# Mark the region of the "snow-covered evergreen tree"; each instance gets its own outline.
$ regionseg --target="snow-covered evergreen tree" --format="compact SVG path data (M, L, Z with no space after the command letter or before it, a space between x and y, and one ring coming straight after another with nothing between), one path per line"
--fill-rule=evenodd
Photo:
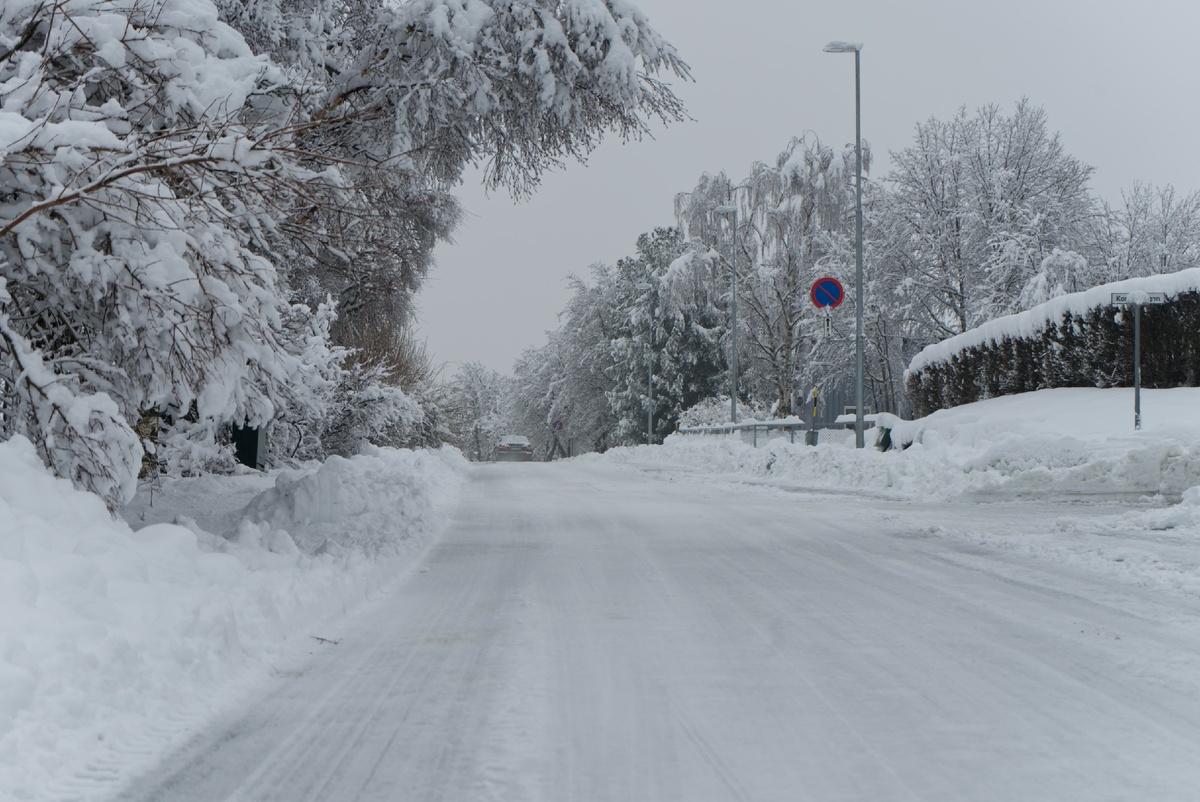
M637 256L620 260L611 272L613 289L606 301L612 309L608 316L613 322L610 341L613 386L607 397L618 424L616 439L621 444L645 443L650 385L653 389L653 442L658 442L676 428L681 411L718 392L728 374L721 346L726 334L725 314L714 305L707 292L671 269L686 250L678 228L661 228L638 237Z
M637 254L614 265L593 264L589 280L571 277L572 294L546 346L526 352L519 361L509 396L510 418L518 429L546 446L551 421L563 420L578 450L598 450L645 442L650 384L653 388L653 441L657 442L674 430L682 410L719 391L727 374L722 352L725 313L717 307L708 284L679 261L685 248L679 230L661 228L638 238Z

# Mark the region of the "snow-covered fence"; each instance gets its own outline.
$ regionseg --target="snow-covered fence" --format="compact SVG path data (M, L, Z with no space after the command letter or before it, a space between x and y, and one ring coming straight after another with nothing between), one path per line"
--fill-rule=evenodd
M1131 386L1133 379L1133 345L1132 314L1111 304L1112 293L1150 292L1167 294L1168 302L1142 309L1142 383L1148 389L1200 385L1200 267L1176 273L1130 279L1055 298L1024 312L1000 318L924 349L913 359L906 373L906 384L915 417L922 417L936 410L993 397L1056 387L1100 387Z
M676 431L682 435L713 435L738 436L745 442L757 447L772 439L787 439L790 443L805 442L805 433L814 428L808 423L794 418L767 422L754 421L735 424L729 423L711 426L681 427ZM817 424L815 430L833 430L840 433L846 431L845 426L838 424Z

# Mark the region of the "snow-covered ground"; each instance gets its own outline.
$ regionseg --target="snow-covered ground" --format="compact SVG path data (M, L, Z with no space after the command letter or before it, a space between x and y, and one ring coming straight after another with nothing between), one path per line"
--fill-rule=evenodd
M880 416L899 448L883 453L871 448L855 452L851 431L823 429L814 448L789 442L787 432L774 432L755 449L749 443L750 433L734 436L672 435L663 448L620 449L596 458L680 466L692 470L835 490L856 490L909 499L988 499L1031 497L1087 498L1136 500L1155 496L1163 503L1178 501L1189 488L1200 484L1200 389L1145 390L1142 394L1143 429L1134 431L1133 391L1125 389L1065 388L1001 397L940 411L918 421L903 421L891 415ZM876 432L867 430L868 445L875 442Z
M740 436L673 435L663 447L622 449L589 458L652 467L677 481L738 482L750 493L757 489L806 489L903 500L904 516L927 515L931 533L1064 562L1131 582L1169 586L1200 597L1200 389L1142 390L1142 430L1134 430L1134 391L1127 389L1064 388L1001 397L940 411L914 422L883 416L901 450L854 449L853 432L822 431L816 448L790 443L779 433L756 448ZM1023 517L1013 526L1006 518L1006 503L1074 502L1079 514L1063 514L1059 506L1041 527L1031 528ZM952 526L938 519L947 515L946 503L979 504L975 518L958 516ZM877 435L868 429L868 446Z
M153 491L146 487L123 513L130 523L112 519L100 501L47 474L26 439L0 443L0 800L103 799L113 783L148 764L283 663L321 645L326 628L386 592L439 529L454 505L467 462L454 450L424 453L382 450L348 460L336 458L307 470L169 481Z
M1123 506L1059 501L924 502L849 493L757 486L658 465L601 459L473 467L452 522L396 592L349 623L332 644L197 735L116 796L121 802L316 802L572 800L579 802L815 802L865 800L984 802L1095 800L1194 802L1200 771L1200 601L1159 585L1120 582L1107 573L969 540L970 531L1062 538L1047 524L1068 517L1085 533Z
M115 522L98 501L45 474L27 441L0 443L0 800L105 800L132 774L151 765L196 729L311 651L327 650L350 614L385 596L447 521L468 466L456 452L418 453L382 450L302 471L179 480L140 494ZM1013 579L1029 573L1029 559L1195 599L1200 589L1200 389L1143 392L1143 430L1134 432L1131 390L1062 389L986 401L893 426L893 436L906 450L855 450L846 434L825 432L816 448L776 441L755 448L735 438L674 436L663 447L622 449L573 461L574 465L633 469L675 483L735 488L740 499L806 490L827 498L869 499L873 516L896 529L959 544L959 560L989 560L990 574L1001 570L988 554L1011 554ZM675 539L685 538L689 511L681 509ZM564 473L577 491L594 477ZM555 477L540 477L549 492Z

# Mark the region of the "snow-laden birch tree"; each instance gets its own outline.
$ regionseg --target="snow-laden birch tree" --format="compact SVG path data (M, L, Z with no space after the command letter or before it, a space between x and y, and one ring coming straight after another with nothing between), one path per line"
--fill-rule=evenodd
M854 262L853 237L855 152L853 146L837 150L821 143L815 135L808 134L791 142L772 164L755 163L748 178L734 187L724 175L705 175L690 193L676 197L677 218L699 248L694 258L721 259L727 272L736 270L740 370L747 395L770 402L779 416L799 414L799 400L814 383L836 382L845 375L845 326L839 315L835 338L825 337L824 313L814 308L808 293L814 280L824 275L834 275L853 294ZM713 210L731 204L738 209L737 251L734 259L730 215L719 215ZM869 169L869 147L864 150L864 167Z

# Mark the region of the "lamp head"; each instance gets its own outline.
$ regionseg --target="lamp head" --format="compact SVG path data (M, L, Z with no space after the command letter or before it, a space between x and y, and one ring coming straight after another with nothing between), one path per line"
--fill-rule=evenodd
M836 53L858 52L863 48L863 43L857 43L841 41L834 41L829 43L823 48L824 52Z

